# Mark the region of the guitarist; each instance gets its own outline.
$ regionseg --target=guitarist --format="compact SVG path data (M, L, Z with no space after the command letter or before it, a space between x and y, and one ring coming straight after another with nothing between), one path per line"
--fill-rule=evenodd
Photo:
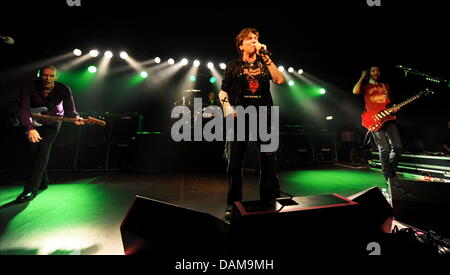
M389 194L390 196L390 187L395 186L397 180L396 175L397 165L401 155L402 149L402 144L397 126L395 122L395 117L392 117L392 119L385 122L381 128L377 131L372 131L372 135L379 151L382 170L388 186ZM384 110L390 102L390 90L388 84L379 82L380 76L380 70L378 66L373 66L368 70L363 70L360 78L353 89L353 94L362 94L364 97L366 111L371 112L378 112ZM400 109L394 105L393 113L397 112Z
M51 149L57 135L61 126L61 122L42 121L42 126L35 128L32 123L30 109L38 107L48 107L48 115L63 117L63 115L67 117L78 118L74 123L78 125L84 124L76 110L71 90L69 87L56 81L57 77L57 69L52 66L44 66L39 71L39 78L24 85L21 90L19 116L22 125L25 127L27 138L29 140L32 154L32 164L30 177L25 184L23 192L15 199L19 202L29 201L35 198L38 192L47 189L48 185L47 165Z

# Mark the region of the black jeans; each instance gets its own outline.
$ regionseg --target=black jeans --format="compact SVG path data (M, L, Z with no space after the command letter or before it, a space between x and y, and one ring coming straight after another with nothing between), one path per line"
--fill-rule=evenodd
M40 135L42 139L39 143L30 143L31 155L32 161L31 166L31 172L30 177L25 184L24 189L24 193L31 192L36 192L41 187L46 187L50 181L48 181L47 166L52 146L61 127L61 123L60 122L53 124L43 124L43 126L36 128Z
M248 141L227 141L227 149L229 153L227 173L229 184L227 199L227 204L232 206L235 201L242 201L243 169L245 153L248 145ZM260 167L260 177L259 181L260 197L261 201L268 202L276 198L280 197L280 187L278 177L276 156L275 152L259 152Z
M387 121L380 130L372 133L380 155L380 159L381 165L385 179L388 180L388 178L395 178L398 162L401 156L402 148L402 144L397 126L394 121Z

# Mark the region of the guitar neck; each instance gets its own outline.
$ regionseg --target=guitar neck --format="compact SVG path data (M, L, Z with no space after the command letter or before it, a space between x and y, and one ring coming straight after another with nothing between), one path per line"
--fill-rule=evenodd
M38 114L31 114L31 116L37 118L50 120L55 121L69 122L73 122L77 120L76 118L72 118L62 117L46 115ZM85 121L85 119L81 119L84 121Z
M402 107L421 97L421 94L418 94L398 104L396 104L396 107ZM390 110L388 111L390 111L394 108L392 107L388 109Z

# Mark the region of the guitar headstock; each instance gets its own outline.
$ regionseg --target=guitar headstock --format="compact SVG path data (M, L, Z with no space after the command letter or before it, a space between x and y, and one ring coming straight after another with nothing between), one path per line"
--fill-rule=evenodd
M106 124L106 122L102 120L94 118L89 116L88 118L84 120L85 123L90 124L96 124L101 126L105 126Z
M422 96L426 96L434 94L435 93L427 88L426 89L420 92L420 93Z

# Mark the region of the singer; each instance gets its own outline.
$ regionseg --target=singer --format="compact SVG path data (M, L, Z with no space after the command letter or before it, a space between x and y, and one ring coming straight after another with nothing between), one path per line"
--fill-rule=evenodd
M387 187L385 192L383 192L390 202L391 196L391 187L397 185L397 180L396 173L398 162L401 156L402 148L402 144L397 126L394 120L389 120L377 131L373 131L371 132L378 149L380 156L380 160ZM357 95L362 93L364 97L366 111L373 111L378 112L384 110L391 100L390 97L390 88L388 84L380 82L380 70L378 66L373 66L366 70L362 71L361 77L355 85L352 93ZM398 112L398 108L394 108L394 112Z
M235 37L235 44L239 57L229 62L227 65L219 94L219 98L223 108L224 117L231 116L237 119L237 114L233 108L239 105L246 107L252 105L258 108L258 106L267 106L270 108L273 104L270 89L270 80L279 85L285 82L284 76L278 69L270 58L267 46L259 42L259 34L257 30L253 28L245 28ZM225 212L225 219L229 220L231 217L233 202L242 200L242 189L243 177L242 172L245 154L248 143L248 132L246 129L247 135L246 141L237 141L237 139L226 142L225 151L225 156L227 160L227 175L229 184L227 198L227 204ZM260 183L260 196L261 200L269 205L280 195L277 167L275 152L260 152L259 155L261 167L259 185ZM258 136L257 143L262 143ZM268 122L271 121L269 112L268 118ZM269 124L267 129L271 129ZM246 126L248 130L248 122Z
M16 202L24 202L32 200L37 196L38 192L47 189L49 181L47 174L47 166L51 149L54 141L61 127L61 122L44 122L41 127L35 128L32 124L31 119L30 108L43 107L48 107L47 115L60 116L75 117L80 119L73 122L77 125L84 125L76 110L70 88L62 83L56 82L57 76L57 69L52 66L45 66L39 70L39 79L26 84L21 88L19 114L20 120L26 131L26 137L30 143L30 147L32 154L32 161L31 174L24 187L24 191L17 197Z

